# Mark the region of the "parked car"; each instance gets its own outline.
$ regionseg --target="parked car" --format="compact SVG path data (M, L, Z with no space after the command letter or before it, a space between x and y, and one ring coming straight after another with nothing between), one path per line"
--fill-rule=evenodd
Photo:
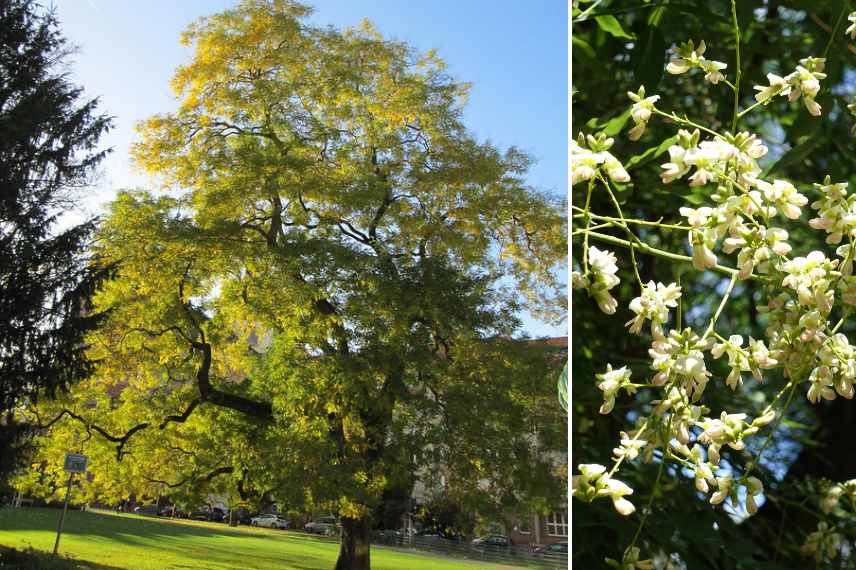
M290 525L288 520L276 514L263 514L252 518L250 521L251 526L258 527L264 527L278 529L287 529Z
M567 555L568 551L568 542L558 542L545 547L543 546L536 548L534 551L535 554L546 556L549 555Z
M143 506L138 506L134 508L134 513L142 515L156 515L158 514L156 505L147 505Z
M513 542L506 536L502 535L488 535L477 538L472 541L472 545L478 550L498 550L500 549L505 550L513 546Z
M187 518L187 513L178 507L174 506L167 506L158 513L158 516L164 517L179 518Z
M226 517L226 513L221 509L215 507L213 508L204 508L193 512L188 516L192 520L214 522L222 522Z
M250 525L253 518L260 516L260 513L256 512L250 512L249 510L241 508L243 509L237 509L232 512L233 519L240 525Z
M310 522L304 525L304 531L310 533L330 536L338 533L340 525L336 517L321 517Z

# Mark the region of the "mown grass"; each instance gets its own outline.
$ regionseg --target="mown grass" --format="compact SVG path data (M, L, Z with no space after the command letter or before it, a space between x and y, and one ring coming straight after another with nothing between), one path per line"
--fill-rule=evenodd
M296 532L244 527L231 528L223 524L172 520L103 511L68 511L59 550L62 555L81 562L81 567L102 570L128 569L139 570L198 569L223 570L240 568L272 570L276 569L329 570L334 566L338 550L337 542ZM38 551L52 552L60 511L56 509L26 508L16 509L0 509L0 545L19 549L32 548ZM406 553L380 547L372 547L372 566L374 570L470 570L483 569L498 570L504 566Z

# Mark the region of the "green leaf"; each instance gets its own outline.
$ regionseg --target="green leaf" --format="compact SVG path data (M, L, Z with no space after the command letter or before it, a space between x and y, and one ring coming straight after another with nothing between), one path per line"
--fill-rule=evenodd
M613 136L619 133L626 123L630 116L630 109L628 106L627 110L616 117L610 120L603 125L602 132L608 136Z
M656 26L645 26L638 30L638 40L630 56L630 62L634 71L635 86L644 85L649 93L653 93L658 86L663 76L665 59L668 46L663 36Z
M700 205L704 203L706 199L704 196L697 194L684 195L684 199L688 202L693 205Z
M630 116L630 107L628 106L625 111L618 115L613 117L611 116L602 120L598 118L593 118L586 122L586 127L594 131L601 131L608 136L614 136L619 133L626 123Z
M596 16L595 19L599 27L604 31L615 37L626 39L634 39L634 36L627 33L623 28L618 20L613 15L604 15L602 16Z
M583 55L589 59L596 59L596 53L593 47L586 41L576 36L572 36L572 51L575 50Z
M652 147L639 154L632 157L625 163L625 169L629 170L634 167L641 166L655 159L667 151L669 147L677 142L677 135L663 140L658 146Z

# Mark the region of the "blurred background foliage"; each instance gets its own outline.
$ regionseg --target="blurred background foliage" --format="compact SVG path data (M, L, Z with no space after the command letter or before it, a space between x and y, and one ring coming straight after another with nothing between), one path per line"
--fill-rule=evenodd
M628 141L630 101L626 93L644 84L647 95L660 94L658 106L721 132L729 129L735 99L726 84L710 85L697 71L675 77L664 72L671 48L688 39L707 42L706 58L728 63L725 77L734 82L735 40L730 1L607 0L572 4L572 135L604 131L616 140L610 151L628 167L632 182L618 188L625 217L678 223L678 207L709 204L713 186L690 188L685 178L664 186L658 174L668 145L660 143L676 134L679 127L654 115L640 141ZM755 473L767 489L761 511L747 519L744 508L712 507L695 489L688 470L667 466L639 543L644 558L654 557L658 567L701 569L757 569L856 568L856 521L852 508L822 515L817 498L829 482L856 478L856 402L840 399L811 406L802 385ZM844 33L848 13L856 9L846 1L736 0L742 68L740 109L754 104L752 85L767 85L766 73L788 74L807 56L827 57L826 77L817 100L823 107L822 117L812 117L799 102L790 103L783 97L744 116L737 128L758 133L770 150L759 162L767 179L786 178L813 202L819 195L811 185L830 175L835 182L848 181L856 190L856 138L850 133L855 120L846 109L856 91L856 47ZM613 292L620 302L616 315L606 316L584 292L573 292L573 342L570 377L573 450L571 468L581 463L611 464L611 449L617 445L620 431L630 429L639 412L649 413L649 402L660 397L658 390L642 389L633 398L620 397L612 415L597 414L602 398L594 377L609 364L629 366L637 383L650 377L648 351L650 336L629 336L624 325L633 315L626 306L638 293L628 251L608 245L618 255L621 283ZM606 557L618 559L634 535L653 489L660 453L649 465L638 459L623 467L617 477L635 489L636 514L622 518L605 499L588 504L572 500L573 568L602 568ZM729 279L646 255L637 255L642 281L681 281L684 324L702 333ZM702 401L716 418L723 409L755 416L785 384L780 371L768 371L762 384L745 374L743 386L734 393L723 382L728 372L724 358L707 363L714 375ZM755 306L766 302L767 292L762 284L741 282L717 326L718 333L763 338L765 325ZM831 519L846 540L841 554L828 566L802 554L799 549L822 516ZM831 256L835 247L824 244L824 233L807 227L812 211L805 208L801 220L778 222L789 231L795 257L819 248ZM684 231L640 231L638 235L650 245L689 256ZM764 442L764 430L741 453L728 449L721 464L739 473ZM612 216L617 214L604 192L593 193L592 212ZM573 237L573 269L579 269L582 235ZM572 204L583 206L586 184L572 188ZM856 326L852 320L841 329L853 343ZM730 256L720 258L720 263L735 266ZM600 230L624 238L617 230Z

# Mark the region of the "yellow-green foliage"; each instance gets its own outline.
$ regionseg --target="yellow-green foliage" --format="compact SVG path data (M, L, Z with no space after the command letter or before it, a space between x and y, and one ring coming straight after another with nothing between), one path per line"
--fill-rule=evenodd
M368 24L347 31L310 27L302 18L309 10L293 2L246 0L234 9L198 21L181 38L193 51L192 59L177 70L173 82L180 108L142 122L133 157L161 189L120 193L101 229L96 253L100 263L115 264L115 277L98 292L94 309L108 316L89 339L97 374L57 402L44 402L37 411L43 423L69 408L85 422L63 416L41 440L40 471L23 476L30 490L57 478L63 451L76 448L91 454L94 479L84 485L92 497L153 496L179 488L234 493L239 481L245 490L292 502L332 505L353 516L374 504L390 481L407 480L420 464L443 465L463 491L479 494L478 480L493 477L508 491L515 477L537 482L522 489L556 494L556 478L529 474L543 466L528 438L538 423L562 422L545 362L511 343L486 340L513 334L520 302L539 299L530 309L556 310L542 301L560 289L554 275L567 252L564 208L524 182L530 158L512 148L503 151L474 139L460 122L467 86L449 78L435 53L420 55L402 43L385 40ZM270 406L270 418L204 402L183 422L163 422L168 415L180 415L200 393L196 381L204 362L202 344L211 347L210 382L218 390ZM121 448L84 424L96 424L115 438L146 422ZM509 275L527 297L496 285Z

